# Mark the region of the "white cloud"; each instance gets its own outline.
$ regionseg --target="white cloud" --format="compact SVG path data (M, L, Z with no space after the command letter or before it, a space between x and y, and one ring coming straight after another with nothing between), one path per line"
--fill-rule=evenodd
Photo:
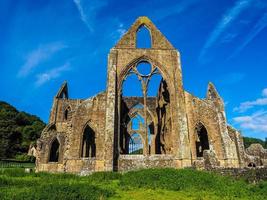
M39 74L37 75L37 79L35 83L36 86L38 87L53 79L60 77L63 72L71 70L70 69L70 65L69 63L65 63L65 64L61 66L50 70L44 73Z
M240 128L248 130L251 130L257 132L262 132L267 133L267 111L260 111L256 112L251 115L247 115L233 118L233 121L240 126Z
M244 10L248 8L253 1L254 0L238 0L235 5L225 13L215 28L211 33L209 37L201 51L199 57L199 61L201 62L207 51L210 47L214 45L221 36L224 31L235 21ZM229 37L228 40L229 42Z
M267 97L267 88L266 88L262 90L262 96Z
M73 1L77 8L80 14L81 19L88 28L92 33L94 30L95 17L98 10L102 7L106 5L106 1L104 0L73 0Z
M36 49L32 51L27 55L26 60L22 67L20 69L18 73L18 76L21 77L27 76L31 71L39 65L39 64L48 59L54 54L59 51L67 47L67 46L60 42L53 42L55 43L50 43L45 45L41 45Z
M234 111L243 112L247 111L247 110L256 106L263 106L267 105L267 88L265 88L264 90L263 88L262 94L262 98L259 98L255 100L251 101L242 102L239 106L234 108Z

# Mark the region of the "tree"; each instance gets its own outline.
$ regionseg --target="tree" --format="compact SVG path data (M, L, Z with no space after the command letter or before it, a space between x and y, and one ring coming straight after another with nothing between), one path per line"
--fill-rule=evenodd
M267 148L267 146L266 137L264 142L263 140L257 138L247 137L243 137L244 143L245 148L247 148L252 144L257 143L261 144L264 148Z
M31 115L25 112L20 112L15 108L6 102L0 101L0 158L14 158L18 154L27 153L29 145L32 143L36 143L36 141L40 136L42 131L46 124L37 117L38 116Z

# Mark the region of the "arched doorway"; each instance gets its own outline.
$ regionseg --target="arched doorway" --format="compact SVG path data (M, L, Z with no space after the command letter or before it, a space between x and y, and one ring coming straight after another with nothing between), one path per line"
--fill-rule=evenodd
M196 156L199 157L203 157L203 154L204 150L209 150L209 144L208 133L205 127L202 123L198 123L196 126L195 130L196 138Z
M59 150L60 144L58 140L56 139L58 138L55 138L52 143L50 149L50 150L49 162L58 162L59 158Z
M81 157L87 158L91 157L91 158L96 156L96 150L95 137L95 133L92 128L88 125L86 125L86 126L83 133L82 142L82 148Z

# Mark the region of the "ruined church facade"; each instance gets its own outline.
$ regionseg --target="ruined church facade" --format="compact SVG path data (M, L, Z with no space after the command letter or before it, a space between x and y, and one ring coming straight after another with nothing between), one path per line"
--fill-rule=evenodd
M140 17L135 22L110 51L108 58L107 81L106 91L100 93L87 99L69 99L67 83L65 81L54 98L50 114L49 122L37 143L36 162L36 171L43 171L79 173L89 173L95 171L124 171L142 168L169 167L177 168L192 167L202 168L211 167L244 167L248 164L241 134L236 130L227 124L223 101L212 83L208 83L206 98L200 99L185 91L183 87L180 54L147 17ZM123 85L130 76L137 78L142 96L128 96L124 94ZM143 27L148 30L151 38L151 48L137 48L137 32ZM161 76L156 95L152 96L149 92L150 85L154 76ZM140 65L145 65L150 67L143 72Z

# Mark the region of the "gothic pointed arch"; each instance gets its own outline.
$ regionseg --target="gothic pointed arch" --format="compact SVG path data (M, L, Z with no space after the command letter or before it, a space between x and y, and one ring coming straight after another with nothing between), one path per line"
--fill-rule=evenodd
M68 99L68 88L67 83L68 82L64 81L59 90L56 96L56 98L64 99Z
M174 49L174 47L172 45L166 38L157 28L149 18L145 16L142 16L137 19L131 27L122 37L116 45L115 47L118 48L136 48L136 34L139 28L143 26L144 26L150 31L151 35L151 42L152 40L151 48L158 49L156 48L163 49Z
M134 59L125 66L120 73L118 77L118 87L119 91L121 91L123 82L124 82L128 75L134 73L135 71L131 69L136 68L138 68L139 64L146 63L148 63L151 67L151 75L156 74L160 74L169 86L170 85L169 81L170 79L169 74L167 70L166 65L165 67L160 63L152 58L148 56L143 55ZM138 71L137 69L136 71Z
M95 133L93 129L87 124L86 124L85 128L84 128L82 136L81 151L81 157L86 158L91 158L96 157L96 148Z
M60 148L60 144L57 138L54 138L50 146L49 158L49 162L58 162L59 160Z
M71 107L69 106L67 106L64 111L64 116L63 114L64 120L65 121L66 121L70 119Z
M152 46L152 42L151 33L149 29L147 28L145 24L141 24L137 30L136 35L136 48L151 48Z
M210 148L208 134L206 127L200 122L198 122L195 127L195 134L196 142L195 140L196 146L196 156L199 157L203 157L203 154L204 150L209 150Z

